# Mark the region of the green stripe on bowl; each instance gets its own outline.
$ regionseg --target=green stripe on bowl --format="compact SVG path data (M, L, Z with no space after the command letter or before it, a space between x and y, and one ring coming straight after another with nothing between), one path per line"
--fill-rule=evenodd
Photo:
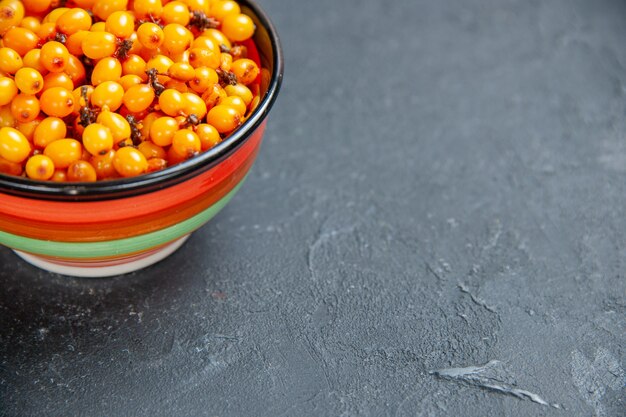
M84 243L48 241L28 238L0 231L0 243L11 248L37 255L49 256L70 259L99 258L119 256L149 249L172 241L196 230L213 217L226 205L242 185L243 179L224 197L204 211L182 222L164 229L143 235L123 239L99 242L88 242Z

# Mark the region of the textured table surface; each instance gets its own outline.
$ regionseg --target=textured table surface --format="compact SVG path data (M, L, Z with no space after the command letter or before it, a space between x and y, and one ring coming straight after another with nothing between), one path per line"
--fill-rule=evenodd
M272 115L263 149L248 180L232 203L171 258L142 272L112 279L91 281L53 276L21 263L7 248L0 249L0 416L7 416L547 416L625 416L624 384L626 317L626 2L619 0L448 0L444 1L262 0L283 38L286 61L285 85Z

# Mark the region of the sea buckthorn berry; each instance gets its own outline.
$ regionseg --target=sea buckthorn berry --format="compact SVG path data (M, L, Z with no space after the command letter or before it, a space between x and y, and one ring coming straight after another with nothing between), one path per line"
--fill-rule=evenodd
M206 37L212 40L219 46L223 46L227 48L227 49L231 49L232 45L229 39L220 31L213 28L211 28L204 31L201 35L201 37Z
M105 22L97 22L92 25L90 29L90 32L106 32L106 26Z
M215 70L207 67L201 67L195 69L195 75L193 79L189 83L189 87L194 91L198 93L202 93L210 87L218 82L219 78Z
M192 49L195 48L207 49L213 52L218 53L221 51L219 46L211 37L201 36L193 40L191 47Z
M0 4L0 34L5 33L7 29L8 29L19 24L24 17L25 13L25 9L23 3L17 0L10 0L8 1L2 1Z
M138 145L137 149L149 160L153 158L160 158L162 159L166 157L166 152L162 147L155 144L149 141L144 141Z
M43 154L51 158L55 167L64 169L68 167L71 163L80 159L82 155L82 146L80 142L74 139L64 138L49 143L45 148Z
M41 95L40 102L41 110L48 115L62 118L71 114L74 108L74 99L71 91L61 87L54 87L44 91Z
M116 152L112 150L103 155L96 155L92 157L89 161L93 167L99 180L113 178L117 177L117 172L113 165L113 159Z
M101 155L106 153L112 149L114 142L112 134L108 127L98 123L93 123L85 127L82 136L82 142L85 149L92 155Z
M189 8L191 10L204 12L207 16L208 14L209 16L210 4L213 0L182 0Z
M19 94L11 101L11 110L13 115L17 121L23 123L33 121L39 115L40 107L39 101L36 96L32 95L23 94Z
M41 24L40 20L35 17L31 16L27 16L20 22L19 26L30 30L36 33L41 25Z
M211 15L216 19L221 22L223 21L226 16L233 15L240 15L241 11L240 7L237 2L228 0L224 1L221 1L211 4Z
M65 73L69 76L72 81L73 85L80 85L84 83L86 79L86 70L82 62L78 58L70 54L68 62L65 69Z
M20 27L13 27L5 33L2 39L3 46L15 50L20 56L24 56L29 50L36 48L40 40L40 39L35 33L28 29Z
M56 28L56 24L52 22L48 22L46 23L42 23L37 30L36 35L41 39L45 40L45 41L54 39L56 35L57 32Z
M176 23L186 27L189 24L190 18L190 12L189 8L185 3L178 1L171 1L163 6L163 11L161 17L164 24Z
M170 146L167 152L167 161L169 166L175 165L179 163L183 162L189 158L186 154L181 154L177 153L175 148L171 147Z
M128 56L126 60L122 64L122 74L127 75L136 75L140 77L143 81L147 81L146 66L146 61L138 55L133 54Z
M41 49L40 58L41 63L49 72L62 72L65 68L69 59L69 53L66 47L59 42L51 41L44 44Z
M96 0L74 0L73 3L78 7L80 7L84 9L92 9L94 5Z
M0 173L17 176L21 175L23 171L22 164L9 161L5 160L5 159L0 157Z
M5 127L15 127L16 123L17 123L14 117L11 112L10 104L2 106L0 106L0 128Z
M247 107L252 101L253 95L249 88L242 84L238 84L236 85L227 85L224 89L228 96L237 96L243 99Z
M102 110L97 117L96 122L108 128L111 133L113 141L116 143L124 139L130 138L131 134L131 128L129 123L124 117L117 113L112 112L108 110Z
M117 81L121 78L122 72L122 65L118 59L111 57L105 57L100 60L94 67L91 77L91 82L94 87L106 81Z
M162 112L170 116L176 116L180 114L183 109L183 97L181 93L176 90L172 89L167 89L160 94L158 101L159 105Z
M206 104L209 109L217 105L223 100L228 97L226 92L219 84L215 84L203 93L202 97Z
M173 138L174 134L179 130L179 124L174 118L170 117L160 117L151 124L150 133L150 140L155 144L162 147L171 145Z
M134 74L127 74L129 75L125 75L120 78L119 83L124 89L124 91L128 91L129 88L135 85L141 84L144 80L139 76Z
M194 48L189 51L189 64L195 68L202 67L206 67L210 68L215 69L219 68L220 64L220 53L211 51L207 49L199 48Z
M17 124L17 128L32 144L34 136L34 132L36 128L45 117L37 116L34 120L27 122L20 122Z
M31 14L40 14L47 11L51 6L53 0L21 0L27 12Z
M55 169L55 171L53 175L50 179L50 181L55 182L66 182L67 180L67 174L65 169Z
M182 93L183 105L183 113L188 116L193 114L194 115L201 119L205 117L207 113L207 108L206 104L202 98L195 94L191 93Z
M135 0L133 6L134 11L137 18L151 18L156 19L160 18L163 11L163 8L161 0Z
M236 15L232 14L225 17L224 18L222 23L221 30L230 40L237 42L245 41L253 36L255 29L254 23L250 17L244 14L238 14Z
M120 38L124 39L130 37L134 31L135 21L133 14L125 11L117 11L113 13L106 19L105 26L106 31Z
M83 56L82 46L82 42L86 36L90 33L88 30L80 30L67 37L65 44L66 48L67 48L71 55L78 56Z
M123 99L123 103L130 112L137 113L146 110L152 103L155 97L155 93L153 88L146 84L141 84L130 87L125 93Z
M186 93L190 90L185 82L173 79L169 79L165 84L166 89L174 89L182 93Z
M67 133L66 123L62 119L55 117L48 117L43 119L35 129L33 136L33 144L38 148L45 148L50 143L57 140L65 138Z
M159 74L166 74L171 66L173 65L173 61L169 58L163 55L157 55L149 60L146 64L146 70L152 69L156 69Z
M50 73L46 75L43 79L44 83L42 91L45 91L51 88L59 87L72 91L74 88L74 84L72 80L69 75L63 72L59 72L57 73Z
M40 60L40 56L41 50L39 49L34 49L24 54L23 61L24 67L32 68L38 71L42 76L50 72L41 64Z
M116 11L122 11L127 10L128 0L96 0L93 6L92 11L98 18L102 20L106 20L110 15Z
M30 154L32 149L30 144L26 137L20 132L17 129L9 127L4 127L0 129L0 157L11 162L19 163L25 160Z
M163 29L164 37L162 46L171 54L177 54L182 52L189 48L193 40L193 34L185 27L179 24L174 23L166 25Z
M140 25L137 30L137 36L138 40L143 47L152 50L157 49L163 43L164 39L164 33L162 29L157 24L148 22Z
M160 112L151 112L143 119L140 128L141 140L145 141L150 139L150 128L154 121L161 117L166 116ZM1 112L1 107L0 110Z
M41 74L37 70L30 68L21 68L16 72L14 81L18 89L23 93L32 95L36 94L42 90L44 86L44 80Z
M67 170L67 181L74 182L93 182L97 181L97 174L95 168L88 162L84 160L73 161L68 167Z
M255 81L260 73L260 69L255 62L249 59L238 59L232 63L231 70L237 77L238 82L246 85L250 84Z
M113 164L118 174L124 177L132 177L143 174L147 170L148 164L144 155L138 150L132 147L129 146L118 149L113 159Z
M17 94L18 93L18 89L13 79L6 77L0 77L0 106L6 105L6 104L10 103Z
M228 133L232 131L241 124L241 117L237 110L229 106L221 105L217 105L208 112L207 118L207 122L212 125L221 133Z
M94 106L102 108L106 105L112 111L117 110L122 104L124 89L119 83L112 81L106 81L97 86L94 90L91 96L91 101Z
M23 61L20 55L14 50L10 48L4 47L0 49L0 71L10 74L15 74L19 69L23 67Z
M152 158L148 160L148 164L146 172L148 173L158 171L165 169L168 165L168 163L165 159L161 158Z
M237 96L228 96L228 97L221 99L219 103L220 104L229 106L235 109L242 117L245 116L247 110L247 106L242 98Z
M175 133L172 142L172 147L177 154L184 155L189 158L195 155L201 151L201 142L197 134L189 129L181 129Z
M219 133L216 128L206 123L202 123L195 127L195 131L198 136L201 143L201 150L205 151L215 146L221 142L221 137Z
M60 8L55 8L50 11L44 18L42 22L43 23L52 23L56 24L56 22L60 16L64 14L66 11L70 10L70 8L64 7L58 7Z
M46 180L50 179L53 175L55 171L54 163L50 157L41 154L30 157L26 163L25 170L28 177L32 179L39 180Z
M174 79L186 82L192 80L195 76L195 70L190 64L178 62L173 64L168 70L168 76Z
M113 34L106 32L89 32L82 41L81 45L84 55L92 59L99 59L111 56L114 54L117 48L117 39Z
M70 35L82 30L88 30L91 28L92 22L91 16L87 12L87 11L81 8L72 8L64 13L57 19L56 24L58 31L66 35Z

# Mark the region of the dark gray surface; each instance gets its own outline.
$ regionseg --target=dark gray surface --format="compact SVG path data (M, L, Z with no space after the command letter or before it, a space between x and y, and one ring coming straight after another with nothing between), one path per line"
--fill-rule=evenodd
M90 281L53 276L21 263L8 249L0 249L0 414L7 416L243 416L625 416L624 368L626 233L626 2L619 0L298 1L262 0L283 37L287 71L283 91L273 112L263 149L249 179L233 202L171 258L142 272L114 279ZM483 370L440 370L452 367L479 366L497 359ZM529 401L533 394L566 410Z

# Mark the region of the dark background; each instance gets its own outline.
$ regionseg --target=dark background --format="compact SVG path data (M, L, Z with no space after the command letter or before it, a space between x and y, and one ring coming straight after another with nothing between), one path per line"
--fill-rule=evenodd
M0 249L0 415L7 416L501 416L625 416L624 368L626 233L626 2L619 0L449 0L443 1L261 0L282 35L286 64L285 83L271 117L262 152L244 187L230 205L169 259L144 271L114 279L82 280L51 275L24 264L6 248ZM430 370L481 365L500 360L474 375L440 378ZM563 408L559 409L498 392L494 387L524 390Z

